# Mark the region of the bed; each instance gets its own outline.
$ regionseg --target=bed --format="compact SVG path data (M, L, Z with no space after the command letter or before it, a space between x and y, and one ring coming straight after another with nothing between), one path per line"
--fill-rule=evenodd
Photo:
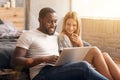
M19 36L18 34L20 31L16 29L14 25L13 26L12 22L6 22L0 19L0 69L6 68L10 68L9 64L10 66L9 62L10 64L10 59L9 61L11 54L12 54L15 47L16 42Z
M10 70L14 70L12 71L16 70L17 71L15 68L11 67L10 63L11 57L15 48L17 40L18 39L22 32L23 31L18 30L16 27L12 22L4 21L0 19L0 74L2 73L6 73L4 72L6 69ZM29 80L28 70L23 70L22 68L19 72L18 70L19 74L19 75L16 76L19 77L17 80ZM0 80L7 80L8 78L5 76L4 78L1 74L0 76ZM11 79L8 80L14 80L13 78ZM16 78L14 79L16 80Z

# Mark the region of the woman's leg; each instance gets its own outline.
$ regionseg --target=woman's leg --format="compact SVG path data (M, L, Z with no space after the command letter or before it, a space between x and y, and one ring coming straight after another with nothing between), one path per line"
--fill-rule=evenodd
M120 80L120 70L118 66L116 64L108 54L104 52L103 55L104 58L108 66L109 70L111 74L114 79L115 80Z
M94 66L96 70L105 76L110 80L114 80L113 79L111 75L107 64L106 63L102 53L101 52L97 47L90 49L87 54L85 58L83 59L89 62L90 64Z

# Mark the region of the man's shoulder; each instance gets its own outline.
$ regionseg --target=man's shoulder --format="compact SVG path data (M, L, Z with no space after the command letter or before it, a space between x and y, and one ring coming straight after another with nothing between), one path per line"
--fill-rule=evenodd
M32 36L32 35L34 31L32 30L26 30L19 36L21 37L25 37L28 36L26 37Z
M22 33L25 34L31 34L37 31L35 30L26 30Z

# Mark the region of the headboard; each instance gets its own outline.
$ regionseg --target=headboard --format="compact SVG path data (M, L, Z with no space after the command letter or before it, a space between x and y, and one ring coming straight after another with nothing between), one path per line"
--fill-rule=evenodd
M16 27L16 28L20 30L24 30L24 11L25 13L24 8L20 7L12 8L4 8L0 7L0 18L3 20L12 22Z
M91 44L97 46L103 51L105 51L109 53L113 56L118 57L120 57L120 19L105 19L89 18L83 18L81 22L82 22L82 38L87 41Z

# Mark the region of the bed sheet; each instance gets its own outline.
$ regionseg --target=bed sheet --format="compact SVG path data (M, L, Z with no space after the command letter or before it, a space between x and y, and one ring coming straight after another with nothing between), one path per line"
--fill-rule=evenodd
M12 55L15 48L16 43L17 39L0 39L0 69L11 68L10 66L10 62L11 56Z

